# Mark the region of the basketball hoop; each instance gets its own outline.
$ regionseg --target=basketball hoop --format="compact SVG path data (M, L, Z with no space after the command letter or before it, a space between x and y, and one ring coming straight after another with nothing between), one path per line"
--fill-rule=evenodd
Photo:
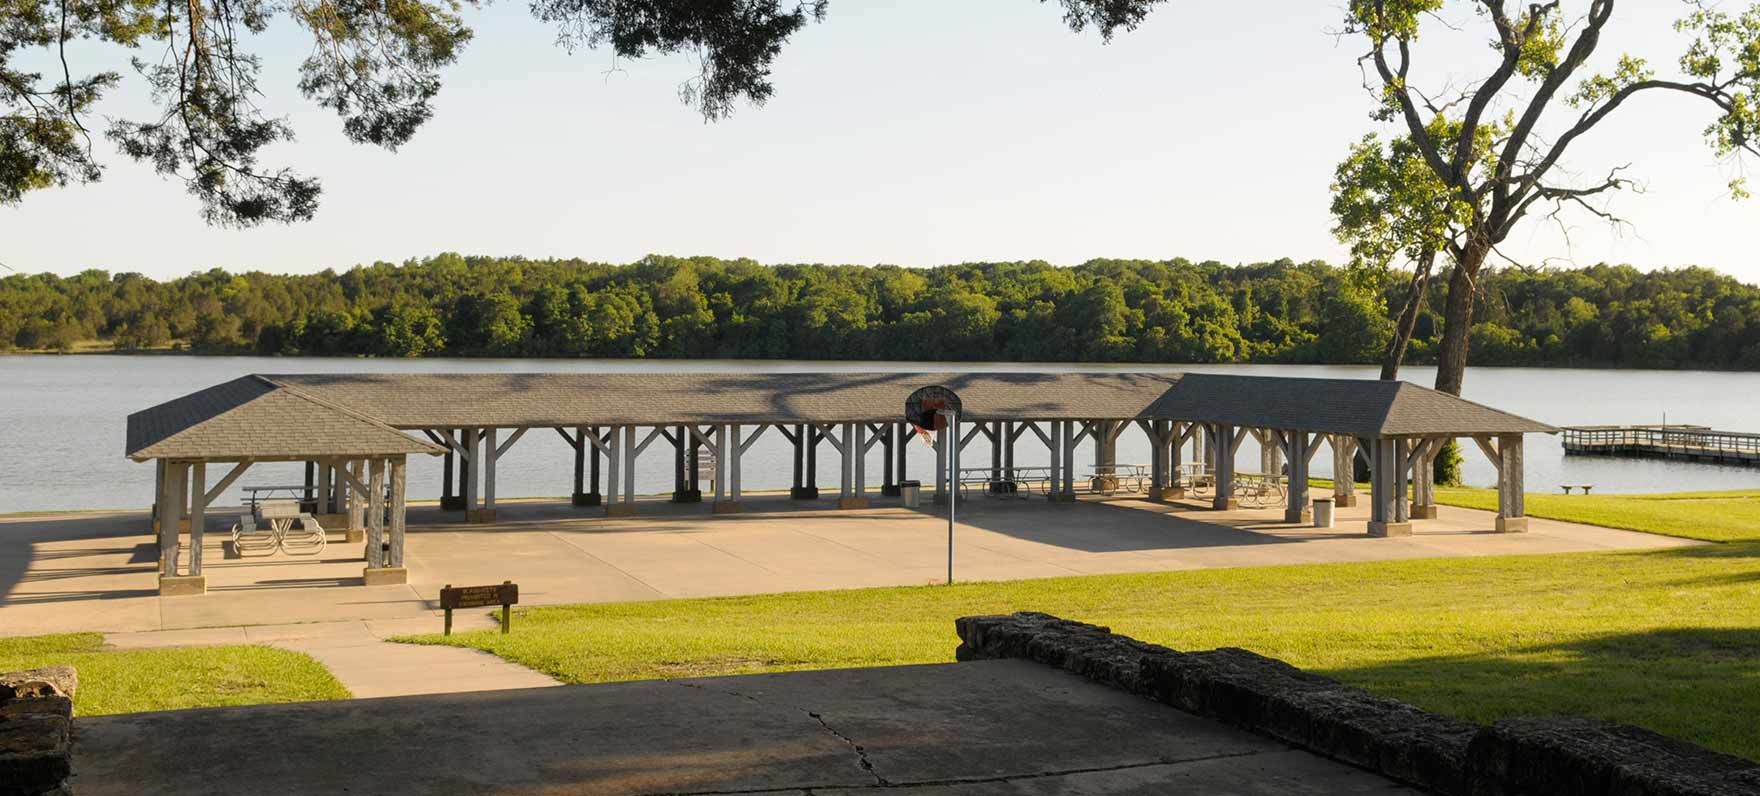
M959 396L946 387L935 385L918 388L905 401L905 420L913 425L927 444L933 446L944 429L950 433L951 443L946 446L947 456L946 468L937 481L937 490L945 483L948 498L947 583L953 583L955 507L958 501L959 421L962 406Z

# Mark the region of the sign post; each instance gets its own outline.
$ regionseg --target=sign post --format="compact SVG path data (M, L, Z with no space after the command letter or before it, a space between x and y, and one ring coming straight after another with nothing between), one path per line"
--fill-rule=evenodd
M924 433L932 431L942 435L941 442L948 446L946 460L948 464L945 481L948 492L947 576L947 584L953 583L954 535L957 502L959 498L959 456L960 440L958 426L958 416L962 406L959 396L947 387L936 385L919 388L908 397L905 406L905 419Z
M462 587L444 586L440 593L440 604L444 612L444 635L451 635L453 623L453 613L454 609L485 607L497 605L501 606L501 634L507 634L510 629L510 607L519 602L518 586L509 580L497 585Z

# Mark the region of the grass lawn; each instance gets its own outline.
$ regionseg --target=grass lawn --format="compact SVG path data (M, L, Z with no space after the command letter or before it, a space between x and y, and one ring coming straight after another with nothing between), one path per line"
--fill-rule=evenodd
M1530 516L1712 541L1760 541L1760 490L1726 492L1700 492L1630 495L1531 493L1525 497L1525 510ZM1437 487L1436 497L1439 504L1496 511L1498 493L1490 489Z
M350 694L323 666L304 654L267 647L246 645L115 651L103 651L101 633L81 633L0 639L0 672L69 663L77 669L80 681L75 700L76 715L84 716L203 707L350 698Z
M490 632L406 639L480 648L570 682L583 682L952 661L954 617L1033 609L1111 626L1120 633L1182 649L1242 646L1444 713L1484 721L1517 714L1586 713L1639 725L1758 760L1760 740L1752 718L1760 713L1760 540L1672 550L1246 568L579 606L520 609L509 637ZM1714 538L1756 538L1751 516L1693 501L1641 498L1634 509L1605 508L1607 525L1689 518L1674 531Z

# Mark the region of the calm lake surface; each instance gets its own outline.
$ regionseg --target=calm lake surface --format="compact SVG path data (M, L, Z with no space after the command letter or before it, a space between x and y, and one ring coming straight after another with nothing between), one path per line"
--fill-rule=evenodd
M0 356L0 512L144 507L151 503L153 467L124 459L126 416L133 412L245 374L313 372L563 372L1014 371L1177 371L1374 379L1378 370L1364 366L1117 366L1003 363L907 363L710 360L520 360L436 359L422 360L94 355L86 356ZM1473 368L1466 377L1466 398L1556 425L1650 423L1668 421L1760 432L1760 373ZM1528 439L1527 484L1530 491L1553 491L1562 483L1594 483L1598 492L1636 492L1760 488L1760 469L1652 461L1565 457L1557 438L1534 434ZM499 463L499 496L565 496L572 487L572 453L554 433L528 433ZM744 458L743 485L750 490L787 488L790 462L786 442L772 430ZM640 493L671 490L671 453L656 446L639 461L637 486ZM409 489L413 500L439 497L440 459L422 456L411 462ZM302 477L298 464L253 467L239 485L298 483ZM1481 454L1468 445L1465 472L1469 484L1492 485L1496 476ZM1148 445L1134 428L1120 438L1119 462L1148 462ZM1018 465L1045 464L1045 451L1030 434L1016 447ZM931 449L912 444L910 476L926 477L934 466ZM819 484L835 491L838 478L835 454L821 451ZM988 463L989 454L981 436L967 448L964 464ZM1240 452L1242 470L1258 470L1258 452L1250 439ZM879 486L880 449L877 445L868 461L870 489ZM1434 377L1430 368L1410 368L1404 378L1427 387ZM1330 476L1330 455L1315 457L1315 475ZM1093 461L1085 445L1077 453L1077 464ZM237 505L237 489L220 503Z

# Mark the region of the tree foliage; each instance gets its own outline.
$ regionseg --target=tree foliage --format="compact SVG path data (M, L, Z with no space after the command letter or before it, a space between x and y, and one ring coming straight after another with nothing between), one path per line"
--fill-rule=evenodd
M311 35L312 51L300 66L298 87L305 97L336 113L349 140L395 150L429 120L443 69L453 63L473 35L462 16L480 0L195 0L159 3L148 0L0 0L0 205L19 203L32 190L97 181L104 172L93 151L93 105L124 79L119 72L76 73L73 43L84 40L142 51L131 63L156 105L148 119L112 119L102 131L124 156L150 164L162 175L180 181L200 203L208 222L229 227L310 219L316 211L321 190L319 179L261 162L266 148L295 137L289 123L257 106L262 60L247 47L282 14ZM683 100L711 120L725 115L743 99L760 104L771 95L770 68L788 37L826 12L823 0L792 2L785 0L533 0L532 13L559 28L559 40L567 47L607 47L620 59L684 52L698 54L702 70L680 88ZM20 64L54 63L53 75Z
M1349 268L1287 261L1231 266L1214 262L1097 260L1066 269L1039 262L976 263L917 270L890 266L764 265L741 259L650 257L629 265L444 255L307 275L232 274L216 269L161 283L136 274L16 275L0 279L0 349L63 350L97 339L124 351L176 346L200 352L303 355L767 358L1215 363L1368 363L1377 361L1391 331L1384 308L1405 290L1397 279L1369 280ZM1486 269L1473 334L1480 361L1488 364L1760 369L1760 288L1699 268L1645 273L1622 265L1569 270ZM1439 346L1442 296L1422 300L1411 344L1412 361L1433 361Z

